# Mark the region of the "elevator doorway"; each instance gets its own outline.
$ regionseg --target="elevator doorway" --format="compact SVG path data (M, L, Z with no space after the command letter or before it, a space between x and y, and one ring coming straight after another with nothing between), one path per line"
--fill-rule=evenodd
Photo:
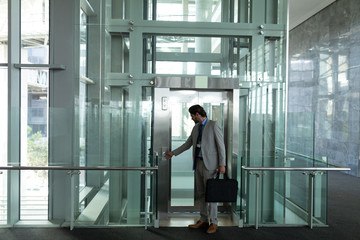
M158 212L161 226L161 220L168 220L175 217L182 217L183 221L183 226L193 222L199 215L198 213L199 209L197 204L194 200L194 172L192 169L192 153L191 149L169 160L162 156L166 151L173 150L183 144L191 134L191 131L195 124L192 120L188 111L189 107L196 104L203 106L209 119L217 121L223 130L227 159L227 173L232 177L232 157L233 151L237 151L237 147L234 147L234 136L237 132L238 123L234 125L234 122L238 122L237 118L238 114L234 114L234 105L238 106L238 90L233 88L234 83L234 79L222 81L227 84L220 84L222 88L219 88L219 83L212 84L213 79L207 79L206 88L196 88L196 79L186 79L172 78L172 82L168 79L157 79L154 95L155 104L154 115L154 136L153 140L154 150L158 156ZM219 211L220 215L229 215L231 219L231 204L227 203L219 203Z
M227 91L205 91L183 90L170 90L169 105L171 109L170 112L170 120L171 125L169 130L171 135L171 150L175 149L184 143L190 135L194 124L188 112L189 107L196 104L203 106L209 119L217 121L223 130L223 135L228 127L227 121L228 117L227 112L228 105L227 101L231 93ZM193 162L192 151L189 150L176 157L173 157L170 161L170 212L196 212L198 208L194 199L194 172L192 169ZM228 140L225 136L224 139Z

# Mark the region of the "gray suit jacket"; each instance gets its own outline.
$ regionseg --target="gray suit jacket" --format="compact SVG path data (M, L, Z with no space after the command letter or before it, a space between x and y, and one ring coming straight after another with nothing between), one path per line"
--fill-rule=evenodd
M203 130L201 143L201 147L204 164L207 169L211 171L216 169L220 166L226 166L226 154L223 136L222 131L219 125L214 121L208 119ZM191 134L185 143L176 149L172 151L174 154L176 156L187 150L192 146L193 148L193 158L195 154L196 142L197 141L199 124L196 124L192 130Z

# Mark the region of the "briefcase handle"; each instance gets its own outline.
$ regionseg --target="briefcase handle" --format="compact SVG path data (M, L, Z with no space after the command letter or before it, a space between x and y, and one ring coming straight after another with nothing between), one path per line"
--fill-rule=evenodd
M229 179L229 178L226 172L222 175L224 175L224 179ZM220 173L219 175L219 171L216 176L216 179L219 179Z

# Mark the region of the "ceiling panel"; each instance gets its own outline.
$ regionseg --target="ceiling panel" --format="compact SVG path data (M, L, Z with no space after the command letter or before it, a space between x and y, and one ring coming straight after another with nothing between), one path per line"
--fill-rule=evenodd
M289 0L289 26L290 30L303 22L318 12L332 3L336 1L337 0Z

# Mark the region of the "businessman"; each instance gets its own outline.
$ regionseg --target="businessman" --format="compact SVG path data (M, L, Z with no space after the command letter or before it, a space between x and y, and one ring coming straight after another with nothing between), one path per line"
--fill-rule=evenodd
M193 147L193 168L195 172L195 196L200 205L200 219L194 224L189 225L190 228L207 228L207 233L215 233L218 227L217 210L217 203L209 203L205 202L205 193L207 180L215 177L217 173L224 174L225 172L226 158L225 148L222 131L219 125L214 121L207 119L207 115L204 109L199 105L195 105L188 108L192 119L196 124L186 142L175 150L165 153L165 157L168 159L178 155L192 147Z

